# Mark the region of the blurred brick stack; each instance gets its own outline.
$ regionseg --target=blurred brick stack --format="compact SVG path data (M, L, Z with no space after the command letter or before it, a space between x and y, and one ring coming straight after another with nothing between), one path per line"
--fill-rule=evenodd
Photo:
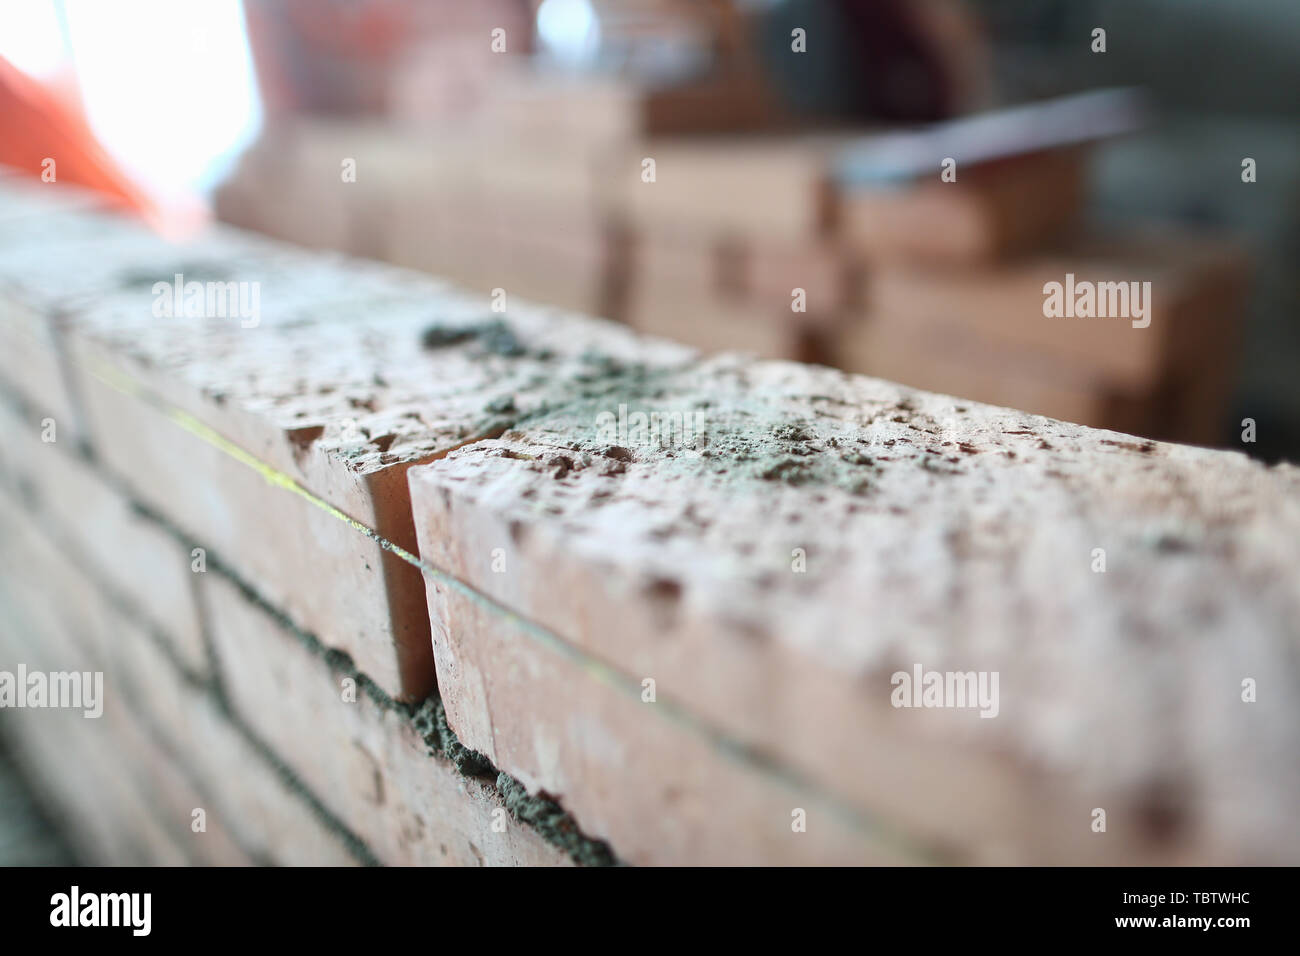
M1217 444L1232 382L1247 272L1242 254L1219 241L1161 230L1142 236L1096 234L1082 224L1089 142L1124 126L1090 106L1066 104L1042 117L934 127L899 165L892 130L809 132L792 121L754 59L748 21L727 2L619 4L620 18L603 18L604 44L626 54L648 35L692 53L669 79L640 63L618 71L558 69L536 54L530 4L495 0L464 12L455 3L431 3L402 22L401 40L370 64L369 96L339 98L333 110L308 97L270 93L267 130L217 198L220 218L289 240L379 258L440 274L471 287L599 314L706 349L733 349L827 364L1078 422L1173 440ZM1043 285L1070 275L1098 282L1151 282L1151 323L1138 329L1122 318L1045 318ZM259 71L265 77L298 73L282 63L338 57L330 43L274 38L251 16ZM956 158L956 181L941 181L941 162ZM505 30L505 53L491 49L496 28ZM355 163L355 183L342 174L348 159Z

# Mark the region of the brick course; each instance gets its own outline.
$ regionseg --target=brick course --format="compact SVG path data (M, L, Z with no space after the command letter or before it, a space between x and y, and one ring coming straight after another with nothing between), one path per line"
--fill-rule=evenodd
M1173 863L1294 862L1300 855L1286 822L1297 798L1295 666L1300 472L1225 453L1166 445L812 367L696 354L606 323L513 300L498 314L489 299L395 269L304 252L223 229L177 247L129 223L18 190L0 209L0 342L23 342L0 360L0 425L13 437L0 454L5 657L104 669L111 708L100 723L34 710L4 726L31 771L81 828L77 840L90 858L114 862L455 864L980 862ZM996 720L962 710L891 708L891 675L919 664L930 670L998 672L1002 695ZM155 316L153 286L179 273L196 281L260 283L259 318ZM703 415L707 445L683 449L600 430L621 409ZM200 802L210 811L203 840L189 830L188 813ZM1268 677L1257 703L1241 702L1241 680ZM41 442L39 416L60 419L59 441ZM87 764L42 759L63 744ZM1088 827L1096 807L1110 813L1105 835ZM191 548L206 548L207 571L190 571ZM1106 549L1107 572L1092 570L1095 548ZM791 235L817 226L790 218Z

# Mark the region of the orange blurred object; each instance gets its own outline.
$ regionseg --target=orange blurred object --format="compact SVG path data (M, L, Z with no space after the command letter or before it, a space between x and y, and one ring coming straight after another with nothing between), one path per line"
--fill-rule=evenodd
M163 227L163 213L150 197L126 175L100 145L85 118L71 82L62 90L56 86L48 86L24 73L0 56L0 163L41 177L48 181L74 183L110 197L113 202L134 211L157 227Z

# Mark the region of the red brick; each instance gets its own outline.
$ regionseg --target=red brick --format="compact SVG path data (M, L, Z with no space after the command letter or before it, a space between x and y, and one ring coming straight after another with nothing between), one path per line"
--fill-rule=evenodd
M39 518L46 535L74 549L80 560L106 583L109 589L134 605L173 645L176 653L194 675L208 670L193 593L191 551L137 512L132 503L83 460L67 441L43 443L39 436L39 425L0 400L0 430L11 438L0 449L0 480L14 495L26 495L31 518Z
M3 550L4 582L0 598L6 609L2 641L6 670L21 662L31 671L104 672L102 716L86 718L82 710L20 709L6 715L6 733L16 740L21 762L60 808L59 816L76 836L77 850L95 863L112 865L196 863L226 865L251 862L220 818L208 817L206 833L192 832L192 810L207 805L188 778L126 708L127 690L94 650L100 638L116 640L122 633L117 615L47 542L42 541L39 527L22 518L6 496L0 503L0 511L8 520ZM47 605L54 594L60 606Z
M660 694L730 739L752 747L873 819L883 819L917 843L975 861L1191 862L1295 859L1300 847L1278 841L1279 811L1300 784L1270 757L1297 726L1288 692L1262 707L1238 703L1241 677L1280 667L1300 598L1289 570L1300 535L1276 533L1299 523L1300 471L1268 469L1239 455L1162 445L805 366L719 361L620 398L649 409L707 408L708 456L638 445L609 459L595 399L529 421L529 430L474 444L410 473L422 556L432 563L631 683L653 676ZM436 580L430 599L441 690L455 731L519 778L573 804L579 821L601 819L617 846L628 830L686 825L664 792L656 817L622 791L627 772L592 741L641 740L628 720L601 725L603 689L544 663L546 651L514 632L508 655ZM1000 673L1001 719L983 720L970 711L893 709L890 675L920 663L927 669ZM637 753L661 773L672 773L676 750ZM1188 698L1207 702L1195 722L1168 722ZM1091 809L1110 811L1106 838L1089 832ZM1090 570L1096 546L1108 550L1109 574ZM1156 816L1179 821L1173 840L1150 823ZM805 551L808 571L792 574L795 548ZM1154 543L1172 535L1177 562Z
M385 863L400 865L561 865L568 859L524 825L495 812L504 806L490 784L460 776L448 761L432 754L406 712L376 703L362 686L355 688L355 701L344 701L345 671L333 670L265 611L251 604L244 594L226 579L213 575L204 579L203 594L225 684L237 713L267 741L336 815L351 827ZM494 819L506 820L505 832L493 832Z
M1064 150L1012 158L963 170L959 168L955 182L941 182L937 165L933 179L903 186L853 189L842 192L839 208L841 234L849 247L873 262L914 261L953 264L987 262L1039 248L1059 237L1072 224L1082 204L1085 175L1084 153L1076 150Z
M0 508L12 533L0 551L10 627L3 635L9 649L28 644L34 654L57 651L58 659L49 668L104 671L105 716L95 721L62 711L16 712L37 715L32 732L33 771L68 803L67 819L84 838L98 861L106 864L195 862L228 864L266 861L288 865L338 865L358 862L346 844L317 820L301 797L289 790L272 765L226 721L210 694L186 681L156 643L148 625L121 612L69 556L48 540L44 527L22 516L6 492L0 492ZM206 810L206 832L194 833L191 827L194 808ZM37 758L69 749L82 756L54 762ZM71 720L45 722L42 718L56 713Z
M774 309L763 310L750 303L728 299L716 294L710 295L677 290L666 286L652 286L636 281L629 291L626 317L627 325L644 334L671 338L708 353L726 351L750 354L763 358L799 359L804 357L805 341L796 323L787 319L788 315Z
M1075 367L1032 349L1009 355L1006 350L968 330L893 319L862 317L858 323L847 322L829 332L828 357L836 366L850 372L880 377L912 387L942 394L957 395L977 401L1085 425L1144 434L1151 424L1152 388L1119 388L1102 376Z
M599 173L601 208L635 228L705 231L724 236L760 235L776 241L805 242L826 234L833 223L834 205L829 179L832 151L839 141L835 136L760 142L751 139L730 139L725 142L664 138L617 148L601 164ZM642 181L643 160L655 159L655 182Z
M672 362L688 353L673 346L645 344L622 329L509 300L505 325L530 351L518 356L492 354L502 340L472 336L444 347L421 349L421 336L430 326L482 328L496 318L479 298L458 295L439 283L386 267L315 259L263 242L222 233L160 259L157 249L137 263L133 243L100 245L100 261L111 261L120 247L129 268L166 282L189 263L194 278L205 268L229 280L261 282L264 313L257 328L241 328L236 320L155 319L149 282L86 300L66 321L69 353L97 452L141 499L254 581L301 625L355 657L360 667L392 694L418 700L432 688L433 676L419 576L370 539L297 495L267 487L259 473L204 444L139 396L120 392L118 377L184 413L393 543L414 548L403 472L411 463L436 457L565 392L567 382L593 373L592 351L618 361Z
M956 330L1011 353L1040 355L1101 379L1117 389L1150 387L1176 363L1176 356L1203 356L1207 336L1214 336L1216 327L1236 326L1244 300L1245 262L1232 247L1185 236L1125 238L1092 237L1061 249L987 269L936 270L904 266L883 267L872 272L866 311L873 323L906 325L916 334L929 329L938 337ZM1146 327L1134 327L1135 319L1124 317L1046 317L1044 286L1050 282L1065 283L1068 272L1077 282L1151 283ZM1206 312L1202 303L1213 302L1218 312Z

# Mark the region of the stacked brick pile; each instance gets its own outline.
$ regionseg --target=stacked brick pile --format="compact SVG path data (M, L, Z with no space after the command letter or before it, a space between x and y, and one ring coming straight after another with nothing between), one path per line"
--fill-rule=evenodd
M814 367L698 353L573 313L465 293L428 277L222 230L177 247L55 185L0 183L0 510L0 670L103 672L103 717L68 709L5 709L0 729L88 859L110 862L474 864L968 862L1292 862L1300 858L1289 820L1300 792L1295 764L1300 472L1223 453L1159 444ZM895 706L896 675L917 669L999 675L995 711ZM691 443L670 440L682 421L697 425Z
M517 127L511 114L431 133L309 118L267 131L217 198L221 218L282 239L374 257L448 277L486 293L496 289L610 317L646 333L668 336L707 351L741 349L762 357L809 360L1098 426L1195 443L1218 444L1232 384L1249 271L1244 256L1233 244L1161 226L1136 235L1101 232L1079 224L1087 167L1081 149L1045 150L1010 159L958 165L953 183L940 181L940 154L925 174L907 182L851 188L835 179L850 136L771 136L758 139L599 137L560 119L597 94L590 89L571 104L539 103L539 116L556 117L554 130ZM1136 328L1125 317L1045 318L1044 285L1067 277L1094 283L1150 283L1150 311Z

